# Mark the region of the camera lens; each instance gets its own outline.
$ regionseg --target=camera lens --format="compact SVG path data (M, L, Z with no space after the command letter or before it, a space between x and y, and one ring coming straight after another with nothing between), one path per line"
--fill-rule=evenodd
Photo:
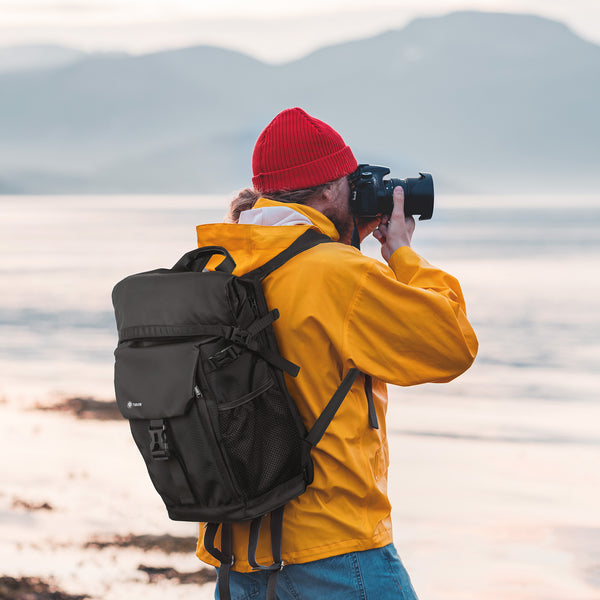
M427 220L432 218L434 202L434 193L433 180L431 175L427 173L420 173L420 177L416 178L396 179L391 179L392 189L397 186L403 187L405 197L404 202L404 212L406 216L414 216L419 215L419 220Z

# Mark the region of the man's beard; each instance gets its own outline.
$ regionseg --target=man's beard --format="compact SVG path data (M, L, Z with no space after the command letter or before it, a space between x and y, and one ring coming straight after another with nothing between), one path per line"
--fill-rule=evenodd
M350 209L350 200L348 197L348 203L347 208L341 216L338 211L327 211L331 214L324 213L334 225L339 235L339 242L350 245L352 234L355 222Z
M347 244L350 244L351 240L352 233L354 225L351 219L342 220L335 217L330 217L330 218L339 234L339 242Z

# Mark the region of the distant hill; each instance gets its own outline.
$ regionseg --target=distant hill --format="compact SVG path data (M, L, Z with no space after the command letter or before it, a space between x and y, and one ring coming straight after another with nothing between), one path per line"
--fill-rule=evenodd
M600 138L600 46L584 41L562 24L534 16L462 12L441 17L417 19L404 28L368 39L324 48L295 62L270 66L236 52L204 46L139 56L85 56L60 67L0 74L0 178L4 187L29 193L62 192L182 192L191 193L228 192L249 184L251 147L264 126L284 107L298 106L338 128L360 161L390 166L395 177L415 176L418 169L430 171L444 190L465 192L564 191L599 190Z
M0 48L0 73L29 70L61 67L74 62L86 56L85 52L65 47L50 45L23 45L25 46L6 47Z

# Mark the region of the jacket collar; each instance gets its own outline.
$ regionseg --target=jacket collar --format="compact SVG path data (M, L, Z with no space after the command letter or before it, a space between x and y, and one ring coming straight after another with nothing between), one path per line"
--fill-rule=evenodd
M331 221L324 215L315 209L307 206L293 203L283 203L261 198L255 204L256 208L271 207L288 207L307 217L312 224L273 226L268 225L240 224L227 222L221 223L203 224L196 227L198 246L225 246L232 255L237 265L234 274L241 274L259 266L287 247L306 230L311 227L330 237L335 241L339 241L339 234ZM220 258L213 257L207 266L210 270L219 263Z
M333 223L323 214L319 211L309 206L295 203L285 203L260 197L261 198L255 203L254 208L275 207L286 207L292 209L308 218L319 231L330 237L336 242L339 238L339 234Z

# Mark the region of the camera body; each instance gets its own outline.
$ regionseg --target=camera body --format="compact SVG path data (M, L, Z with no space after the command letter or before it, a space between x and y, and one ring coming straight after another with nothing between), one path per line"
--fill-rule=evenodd
M427 173L420 173L420 177L403 179L392 178L384 181L384 176L390 174L390 168L365 164L360 164L355 172L350 175L350 182L352 189L350 204L353 214L362 217L374 217L382 215L391 215L393 208L393 189L400 185L404 191L404 211L406 216L419 215L419 220L431 219L433 213L434 199L433 177Z

